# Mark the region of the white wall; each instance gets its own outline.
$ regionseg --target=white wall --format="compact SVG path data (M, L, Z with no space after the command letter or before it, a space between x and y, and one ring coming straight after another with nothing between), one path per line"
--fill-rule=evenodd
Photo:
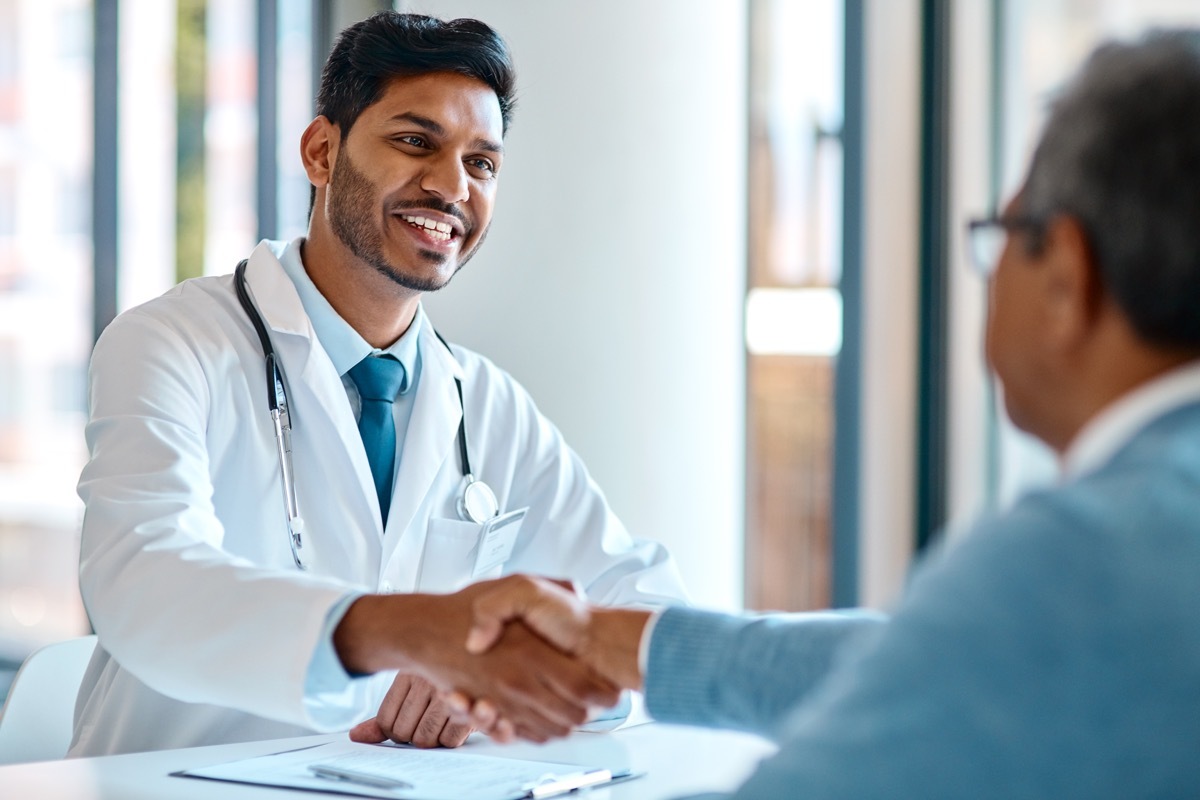
M860 455L860 599L865 606L888 607L902 588L913 545L914 450L919 232L919 107L920 47L919 10L917 0L871 0L865 4L864 230L862 366L862 428Z
M420 0L400 4L404 9L443 17L476 16L502 32L513 52L518 71L519 103L509 135L494 223L486 245L447 290L426 300L432 320L447 337L485 353L521 380L585 461L634 535L659 538L674 552L698 604L734 609L742 604L745 385L741 311L745 288L746 0L614 0L588 3L551 0Z

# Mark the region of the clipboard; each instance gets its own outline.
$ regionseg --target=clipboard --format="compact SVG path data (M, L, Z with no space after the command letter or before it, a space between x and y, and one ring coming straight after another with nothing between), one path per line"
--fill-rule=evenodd
M171 773L174 776L392 800L540 800L566 795L578 789L610 785L642 776L621 768L513 759L454 750L428 750L404 746L362 744L340 741Z

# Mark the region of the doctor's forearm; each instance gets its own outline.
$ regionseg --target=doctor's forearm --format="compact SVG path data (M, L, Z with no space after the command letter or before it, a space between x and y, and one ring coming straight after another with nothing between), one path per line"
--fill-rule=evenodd
M402 595L364 595L353 602L334 631L333 638L334 649L346 670L352 674L368 674L390 669L421 672L421 649L445 634L445 605L441 596L418 594Z

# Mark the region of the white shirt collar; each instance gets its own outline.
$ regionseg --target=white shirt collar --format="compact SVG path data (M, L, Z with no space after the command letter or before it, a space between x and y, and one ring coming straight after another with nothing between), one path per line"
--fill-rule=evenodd
M1076 478L1101 467L1150 422L1177 408L1200 399L1200 361L1192 361L1139 386L1108 405L1085 424L1065 451L1062 461L1062 476L1064 480Z
M344 375L356 364L368 355L390 354L404 365L408 376L403 393L409 391L415 384L420 369L418 345L419 335L424 319L424 311L419 304L412 322L404 334L387 349L374 348L341 317L313 283L302 263L301 248L305 238L299 237L287 242L272 240L269 244L287 275L292 280L318 340L326 351L339 375Z

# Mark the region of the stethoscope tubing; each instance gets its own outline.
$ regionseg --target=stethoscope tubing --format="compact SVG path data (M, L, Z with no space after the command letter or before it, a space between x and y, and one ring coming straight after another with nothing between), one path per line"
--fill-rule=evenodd
M308 569L302 553L304 524L297 501L291 453L291 426L285 376L276 356L265 324L249 295L245 277L248 261L244 259L235 268L234 280L236 296L256 331L264 356L268 406L279 458L290 547L296 565L300 570ZM471 469L465 421L465 404L461 377L454 377L460 406L460 418L457 436L461 467L464 478L462 493L456 504L456 509L463 520L481 524L499 514L499 505L494 493L487 484L475 478ZM453 356L453 351L444 337L433 328L435 335Z

